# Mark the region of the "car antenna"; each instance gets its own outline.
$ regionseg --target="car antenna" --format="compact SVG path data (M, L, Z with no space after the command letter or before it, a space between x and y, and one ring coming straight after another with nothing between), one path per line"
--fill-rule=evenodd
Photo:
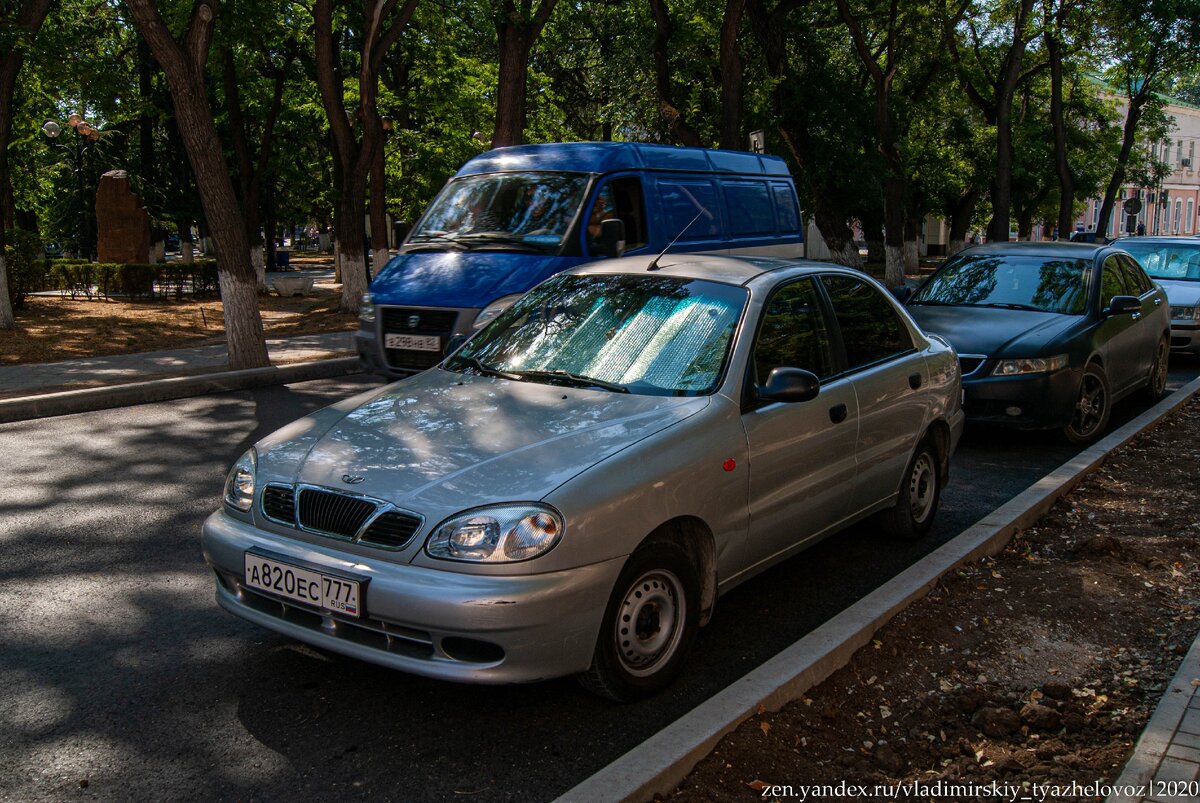
M690 228L701 216L707 216L711 221L712 215L707 210L702 207L698 213L652 261L647 268L648 271L656 271L661 269L658 264L661 259L669 250Z

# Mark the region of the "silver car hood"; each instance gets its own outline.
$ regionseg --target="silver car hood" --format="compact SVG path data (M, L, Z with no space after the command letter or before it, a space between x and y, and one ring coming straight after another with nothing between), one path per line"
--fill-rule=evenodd
M1188 280L1155 279L1154 281L1162 287L1167 294L1169 303L1175 306L1195 306L1200 304L1200 281Z
M666 397L625 394L456 374L435 369L383 388L340 416L325 409L284 429L291 437L265 440L260 446L260 481L280 480L315 484L382 499L424 513L447 509L459 510L493 502L538 500L580 472L631 445L702 410L708 403L707 397ZM343 477L363 479L349 484Z

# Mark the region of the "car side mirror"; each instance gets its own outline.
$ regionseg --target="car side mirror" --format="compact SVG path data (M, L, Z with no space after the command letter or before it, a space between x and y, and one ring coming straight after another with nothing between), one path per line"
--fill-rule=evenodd
M1106 315L1113 316L1125 314L1129 314L1141 311L1141 302L1137 297L1124 295L1120 295L1111 297L1110 305L1106 311Z
M469 335L465 334L455 334L448 339L444 350L444 356L448 357L453 354L469 339Z
M913 289L907 285L902 285L890 289L892 294L902 304L908 301L914 293Z
M617 258L623 256L625 249L625 226L622 220L615 218L611 218L601 221L600 242L600 251L607 258Z
M791 367L775 367L770 373L765 384L757 388L757 399L772 402L796 403L809 401L817 397L820 391L820 382L818 377L810 371Z

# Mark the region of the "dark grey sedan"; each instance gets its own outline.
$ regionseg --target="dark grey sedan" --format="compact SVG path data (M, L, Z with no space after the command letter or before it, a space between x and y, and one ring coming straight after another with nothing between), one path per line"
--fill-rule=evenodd
M1166 296L1128 253L1111 246L1058 243L1001 243L969 248L957 254L923 284L907 304L910 312L924 330L943 335L958 351L962 368L967 419L1031 429L1057 428L1072 442L1087 443L1099 437L1107 427L1112 403L1144 387L1155 399L1164 393L1167 377L1171 322Z

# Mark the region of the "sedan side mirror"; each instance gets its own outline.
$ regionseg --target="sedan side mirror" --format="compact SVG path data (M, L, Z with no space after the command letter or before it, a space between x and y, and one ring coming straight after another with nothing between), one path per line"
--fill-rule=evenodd
M1141 311L1141 302L1137 297L1124 295L1120 295L1111 297L1110 305L1106 311L1107 316L1113 316L1133 313L1137 313Z
M757 388L757 396L760 400L772 402L795 403L809 401L817 397L820 391L820 382L818 377L810 371L791 367L775 367L770 373L765 384Z
M600 244L600 250L607 258L617 258L623 256L625 249L625 226L623 220L612 218L601 221Z
M913 296L914 292L912 288L907 285L902 285L890 289L892 294L902 304L908 301Z
M467 334L455 334L448 339L444 350L444 356L448 357L453 354L466 342L469 337Z

